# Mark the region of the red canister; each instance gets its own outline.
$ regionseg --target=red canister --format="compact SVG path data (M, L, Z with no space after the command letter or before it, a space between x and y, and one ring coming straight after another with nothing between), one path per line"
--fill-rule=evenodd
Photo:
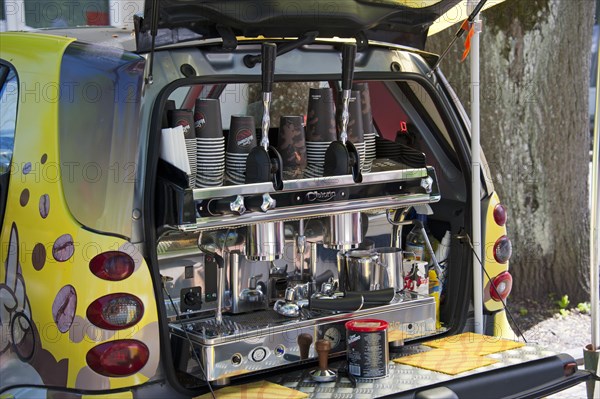
M385 378L388 374L389 350L387 336L388 323L384 320L370 319L361 319L346 322L348 372L358 378L369 379Z

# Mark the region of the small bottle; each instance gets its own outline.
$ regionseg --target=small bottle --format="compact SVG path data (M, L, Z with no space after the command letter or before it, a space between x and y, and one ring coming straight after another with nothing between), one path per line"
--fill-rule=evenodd
M447 276L446 273L448 266L448 258L450 254L450 249L451 239L450 232L451 231L447 230L442 239L435 252L435 256L440 266L442 272L442 276L438 276L442 290L446 284L446 280Z
M429 257L426 246L425 240L422 233L422 230L418 224L415 224L412 229L407 236L406 241L405 247L405 251L414 254L414 259L419 260L428 261L430 257ZM416 219L422 222L425 228L427 221L427 216L425 215L418 214Z

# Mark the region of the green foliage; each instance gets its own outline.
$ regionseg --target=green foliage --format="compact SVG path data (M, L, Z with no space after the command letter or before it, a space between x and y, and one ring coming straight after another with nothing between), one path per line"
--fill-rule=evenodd
M570 303L569 298L568 300L568 295L563 295L560 299L555 301L555 303L559 308L561 310L566 310L566 309Z
M526 308L522 307L519 310L519 314L523 317L527 315L528 314L528 310Z
M562 317L565 317L569 315L570 313L570 311L566 309L562 308L564 309L559 309L559 312Z
M577 308L581 314L587 314L591 313L591 306L589 302L584 302L577 304Z

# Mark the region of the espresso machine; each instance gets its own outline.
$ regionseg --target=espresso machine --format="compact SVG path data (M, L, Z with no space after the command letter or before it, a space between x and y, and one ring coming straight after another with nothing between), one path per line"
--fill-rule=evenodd
M346 321L364 318L384 319L390 324L388 334L391 344L436 334L435 299L404 290L403 281L393 260L394 250L378 255L369 241L375 237L388 237L387 247L394 246L394 215L407 207L439 201L440 197L434 169L427 166L413 167L385 158L375 160L367 171L361 171L356 150L343 134L348 121L346 92L351 85L351 74L343 73L344 106L342 134L338 142L332 142L330 162L326 158L323 176L282 180L280 173L280 159L264 139L254 156L251 173L247 173L245 184L195 189L180 189L167 183L160 187L175 209L162 220L185 234L197 234L199 252L189 273L194 286L171 286L180 290L180 309L172 313L169 322L173 353L179 371L216 383L227 383L232 378L318 359L313 343L324 339L330 342L330 356L342 355L346 351L345 326ZM269 76L263 73L263 106L263 140L269 130ZM273 69L263 47L263 72ZM182 305L190 297L195 306ZM344 49L344 64L348 64L347 53ZM178 306L171 301L166 308ZM260 167L268 165L262 174Z
M390 340L407 341L435 333L435 303L433 298L412 293L394 284L377 259L378 254L372 250L359 248L364 238L361 221L355 228L360 239L332 240L331 216L315 217L320 213L329 213L327 207L318 206L311 207L316 216L296 219L295 214L307 212L303 207L283 207L273 213L295 217L282 223L287 233L277 237L280 243L264 242L265 256L257 261L254 255L248 256L248 247L263 243L242 234L252 230L244 226L200 233L201 248L206 251L207 236L231 234L242 238L225 245L217 252L204 252L204 259L222 258L223 262L216 269L219 300L205 303L200 311L187 313L185 318L173 318L170 327L175 357L181 371L212 382L225 384L234 377L317 359L315 347L299 337L311 336L313 343L323 338L331 342L330 356L344 354L346 347L344 326L347 321L362 318L374 318L386 320L390 326L389 332ZM387 201L391 204L406 197L434 199L435 194L399 194L377 200L377 213L371 208L368 216L361 212L342 213L355 222L363 219L378 220L382 227L386 222L386 211L378 208ZM237 216L238 222L251 220L246 214ZM299 233L302 223L306 228L305 236ZM268 212L259 216L267 219Z
M180 371L219 384L228 383L231 378L317 359L314 342L325 338L331 342L330 356L345 354L345 322L362 318L382 319L388 321L390 341L400 343L436 333L435 299L404 290L402 277L382 267L382 259L395 255L393 247L378 254L368 242L371 238L386 236L394 244L394 215L411 206L436 202L440 197L433 167L407 169L389 160L378 160L358 185L350 174L334 178L286 180L282 190L275 190L270 182L196 190L190 192L197 211L203 204L216 199L231 201L240 196L249 202L267 192L274 200L274 206L266 211L247 211L221 215L199 214L193 222L177 226L182 232L198 232L199 259L196 264L198 279L193 280L198 292L203 292L200 307L181 312L179 317L172 317L169 324L174 355ZM335 193L328 202L314 201L315 193ZM182 292L192 288L181 288Z

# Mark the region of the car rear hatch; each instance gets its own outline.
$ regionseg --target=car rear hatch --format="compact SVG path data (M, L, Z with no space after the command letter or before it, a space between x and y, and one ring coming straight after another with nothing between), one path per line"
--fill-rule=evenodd
M300 37L311 31L318 31L321 38L342 37L353 37L367 45L369 39L418 48L424 47L429 28L436 19L458 4L460 0L379 1L347 0L336 2L314 1L301 3L288 1L266 2L236 0L224 2L210 0L206 1L163 0L146 2L145 17L136 20L137 48L141 52L190 40L221 40L225 43L236 43L236 37ZM578 370L572 357L530 346L500 356L495 366L485 367L453 376L409 366L398 368L399 374L358 387L367 396L385 396L426 398L443 397L447 398L462 397L538 397L559 391L587 379L589 375ZM268 377L273 381L311 394L315 397L331 397L336 390L307 381L305 369ZM352 394L354 388L345 384L342 388ZM157 36L153 45L151 33L155 28ZM231 65L242 65L240 61ZM454 327L454 332L462 327Z
M163 0L145 2L144 17L136 20L136 32L138 51L148 51L152 43L151 36L153 16L157 30L156 47L196 39L225 38L235 36L256 37L260 35L267 37L300 37L309 32L318 32L318 37L355 37L362 41L367 40L378 40L423 49L425 45L428 30L435 20L459 4L462 0L366 0L312 1L300 2L287 0L274 2L270 1L242 0L225 1L213 0ZM461 16L454 16L455 22L459 22Z

